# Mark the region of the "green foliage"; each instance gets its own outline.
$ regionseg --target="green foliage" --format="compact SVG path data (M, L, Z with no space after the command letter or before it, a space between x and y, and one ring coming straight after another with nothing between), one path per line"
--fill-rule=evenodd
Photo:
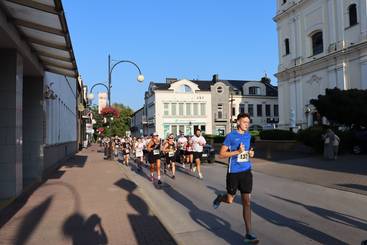
M113 120L110 119L112 118L107 118L107 123L103 123L103 116L99 114L98 113L98 107L94 105L91 109L93 113L93 116L97 123L93 125L95 130L101 127L105 128L104 136L113 136L117 135L120 136L124 136L126 132L130 130L130 125L131 117L133 113L132 109L122 104L113 104L112 107L118 110L120 115L118 118L113 118ZM95 134L95 137L98 137L98 134Z
M261 131L260 134L260 138L263 140L293 140L296 138L296 134L293 132L285 130L273 129L275 130L269 130Z
M317 99L313 99L309 102L314 105L321 116L325 116L332 124L336 124L348 126L357 125L367 127L367 90L360 90L356 89L346 90L341 90L337 88L332 89L326 89L325 95L319 95Z
M215 135L206 134L204 135L203 135L207 142L210 143L208 142L217 143L223 143L223 142L225 138L225 136Z
M249 131L252 137L255 137L260 135L260 131L256 130L252 130L250 131Z
M311 128L303 129L299 130L297 136L297 140L303 143L304 145L309 146L315 150L317 152L321 153L323 150L323 145L322 134L325 132L323 128L321 127L309 127Z
M322 136L326 131L326 129L319 126L314 126L316 127L311 127L306 129L300 130L297 135L297 140L301 142L305 145L309 146L315 150L316 152L321 153L323 152L324 145L324 141L322 140ZM339 151L342 152L350 152L352 149L354 138L353 134L351 130L346 130L342 131L335 129L332 130L337 134L341 141L340 140Z

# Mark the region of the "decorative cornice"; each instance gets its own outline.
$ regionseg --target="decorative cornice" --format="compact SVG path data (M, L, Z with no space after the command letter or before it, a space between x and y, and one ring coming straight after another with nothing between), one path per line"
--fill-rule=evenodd
M335 58L337 58L343 55L347 55L352 53L357 52L364 48L367 48L367 41L363 41L363 42L348 47L343 49L338 50L323 56L317 59L308 61L308 62L295 66L288 68L277 73L275 75L278 79L279 80L283 80L279 78L292 74L303 75L302 71L303 71L313 66L322 65L323 63L325 67L330 66L327 62Z

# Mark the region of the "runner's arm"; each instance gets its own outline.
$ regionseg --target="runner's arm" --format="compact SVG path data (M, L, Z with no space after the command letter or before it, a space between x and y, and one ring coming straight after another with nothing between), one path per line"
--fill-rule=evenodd
M223 144L220 150L219 157L223 159L223 158L227 158L240 154L240 151L239 150L233 151L228 151L228 146L224 145Z

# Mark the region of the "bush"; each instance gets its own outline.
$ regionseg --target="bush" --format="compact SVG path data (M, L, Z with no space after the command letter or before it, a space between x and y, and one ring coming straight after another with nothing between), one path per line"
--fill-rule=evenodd
M315 150L315 151L320 153L323 152L323 145L322 134L324 133L324 129L321 127L309 127L311 128L303 129L299 130L297 136L297 140L303 143L304 145L309 146Z
M225 136L216 135L212 135L206 134L208 135L203 135L207 142L211 144L212 143L223 143L223 142L225 138Z
M301 142L305 145L312 147L316 152L321 153L323 152L324 145L324 141L322 139L322 134L326 133L325 132L325 129L321 127L312 127L298 131L297 140ZM351 151L353 146L354 138L353 134L350 130L346 130L342 131L333 129L333 131L337 134L340 139L339 152L343 153Z
M261 131L260 134L260 138L263 140L295 140L296 138L296 134L293 132L285 130L273 129L275 130L269 130Z
M260 131L256 130L251 130L249 131L252 137L255 137L260 135Z

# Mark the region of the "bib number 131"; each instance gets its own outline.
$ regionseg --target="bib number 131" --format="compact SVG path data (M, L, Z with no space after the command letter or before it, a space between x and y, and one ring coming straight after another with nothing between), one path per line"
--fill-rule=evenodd
M237 161L240 162L248 162L249 160L249 152L247 151L246 151L242 152L242 153L238 155Z

